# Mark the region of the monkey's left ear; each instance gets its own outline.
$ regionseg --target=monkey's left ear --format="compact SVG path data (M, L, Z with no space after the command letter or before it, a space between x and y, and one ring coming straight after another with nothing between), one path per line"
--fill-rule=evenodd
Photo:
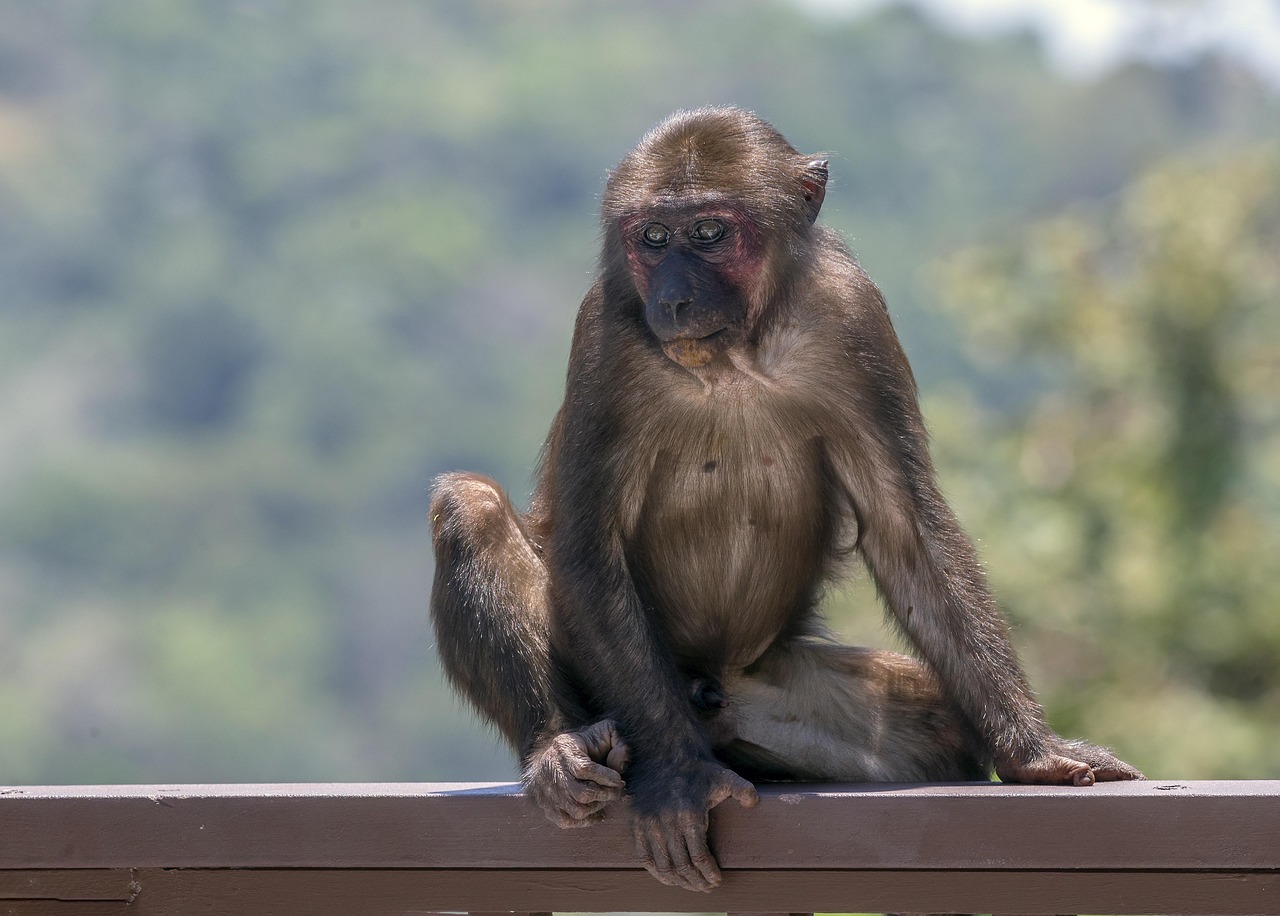
M809 162L802 173L801 180L809 223L815 222L821 208L825 195L825 190L828 179L828 160L815 160Z

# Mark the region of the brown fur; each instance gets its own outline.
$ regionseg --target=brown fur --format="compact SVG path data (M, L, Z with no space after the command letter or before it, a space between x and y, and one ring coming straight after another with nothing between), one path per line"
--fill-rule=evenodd
M937 489L911 372L879 292L833 233L813 224L825 188L826 164L798 153L766 122L733 108L677 115L649 133L612 174L604 197L601 272L578 312L565 396L544 449L530 514L522 519L491 483L459 474L438 481L433 509L437 568L431 608L448 674L525 757L530 791L559 824L587 823L624 790L611 782L608 758L624 759L639 855L661 880L705 890L720 880L704 837L707 808L730 796L751 805L754 793L726 764L768 778L906 780L984 778L992 764L1003 779L1066 783L1140 776L1102 749L1064 741L1049 730L1029 689L976 555ZM824 581L854 547L862 554L891 613L925 660L837 645L821 637L815 607ZM715 245L698 246L686 227L718 219L726 235ZM664 245L646 244L639 233L654 222L671 230ZM667 257L689 274L662 273ZM709 710L696 697L720 698Z

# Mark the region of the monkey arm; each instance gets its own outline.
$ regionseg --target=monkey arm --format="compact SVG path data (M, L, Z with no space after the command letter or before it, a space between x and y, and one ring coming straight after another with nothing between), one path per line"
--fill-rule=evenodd
M589 717L602 716L614 719L631 748L632 756L628 780L639 805L646 804L650 780L662 780L671 768L712 758L709 742L689 701L687 685L651 611L645 607L629 572L621 533L616 529L619 486L617 470L597 458L612 452L607 442L567 451L556 472L558 517L547 549L551 586L552 653L565 688L572 694L562 706L581 705Z
M637 854L648 870L662 882L704 892L720 884L720 871L706 843L709 809L730 797L749 807L757 802L752 785L716 761L688 697L686 684L651 612L644 605L629 575L619 532L610 531L600 507L609 506L609 476L572 473L568 479L579 483L576 492L562 495L558 503L571 509L558 518L548 551L552 586L552 650L557 673L576 701L616 723L632 753L627 778L632 805L632 828Z
M894 618L937 674L947 692L982 735L992 755L998 777L1007 782L1089 785L1096 780L1142 779L1142 774L1103 748L1060 737L1051 730L1023 672L1010 638L1009 627L995 600L973 546L939 492L927 462L914 463L910 450L925 448L923 440L901 435L898 441L905 451L894 456L880 443L881 457L851 463L850 490L864 528L860 533L860 549Z
M937 487L912 378L904 357L897 359L861 362L844 417L857 420L834 438L846 450L835 458L860 523L859 548L891 613L987 743L1001 778L1010 781L1087 784L1099 779L1134 778L1141 775L1100 748L1064 740L1050 730L1024 674L1011 641L1008 625L996 602L974 548ZM897 341L889 339L882 328L869 321L874 339L851 342L851 353L898 351Z
M642 493L647 472L632 445L636 426L621 403L632 357L628 334L607 324L618 317L604 311L605 289L599 279L585 296L575 327L564 400L541 456L535 504L546 507L546 558L549 576L551 642L563 712L578 726L600 715L614 719L632 751L628 782L643 805L652 770L669 770L677 760L714 759L689 700L687 686L652 612L644 606L629 570L624 545L625 533Z
M599 353L589 296L577 328L566 399L544 452L540 475L541 503L553 508L546 547L549 576L551 647L560 708L614 721L632 755L625 775L631 800L633 836L640 861L662 882L705 892L720 883L720 871L706 843L708 810L731 796L748 807L757 803L754 787L714 759L708 738L690 701L687 684L654 611L645 605L633 579L625 548L629 512L640 503L647 474L635 444L634 427L622 421L600 392L616 392L619 384L593 356Z
M865 472L855 476L853 497L866 527L860 537L860 549L894 618L937 674L958 705L983 735L1000 770L1041 757L1051 748L1051 735L1018 661L1005 621L994 600L974 550L931 480L877 480Z

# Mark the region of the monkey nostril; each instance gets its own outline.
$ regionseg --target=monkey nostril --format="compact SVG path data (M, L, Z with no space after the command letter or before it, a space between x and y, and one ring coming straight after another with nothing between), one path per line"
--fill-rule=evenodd
M691 300L687 299L682 299L678 300L663 300L662 305L669 317L674 318L678 318L683 310L689 305Z

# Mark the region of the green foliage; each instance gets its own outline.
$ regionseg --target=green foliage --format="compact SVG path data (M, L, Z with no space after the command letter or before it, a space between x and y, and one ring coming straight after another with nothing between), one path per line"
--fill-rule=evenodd
M1276 579L1261 558L1276 545L1275 320L1243 302L1274 302L1272 160L1260 153L1209 181L1198 171L1159 171L1106 220L1086 209L1033 230L1027 248L967 257L956 265L959 312L933 312L917 265L1081 200L1115 193L1143 167L1175 151L1276 140L1277 100L1219 61L1168 71L1132 68L1093 85L1055 79L1025 38L978 44L945 36L902 10L848 23L813 20L786 3L620 4L124 1L113 3L6 3L0 23L0 782L487 778L513 774L509 758L443 687L424 617L430 572L425 517L430 477L457 467L490 473L521 496L561 390L572 317L594 264L596 200L606 171L655 120L676 108L730 102L759 110L805 149L834 151L824 218L846 233L887 294L930 401L947 472L1011 606L1026 625L1058 722L1183 775L1275 770L1260 722L1274 698ZM1218 742L1167 739L1152 710L1215 735ZM957 326L983 344L965 352Z
M1034 226L1007 246L972 250L952 258L939 275L944 304L964 316L972 351L1000 375L1029 359L1045 380L1018 409L998 416L971 403L934 409L956 411L938 430L943 453L963 456L962 503L983 544L1000 592L1032 642L1050 705L1064 722L1091 726L1093 737L1114 740L1159 775L1255 777L1280 775L1280 753L1271 733L1280 700L1280 587L1273 562L1280 545L1280 315L1275 308L1280 284L1280 148L1272 146L1210 160L1193 159L1162 165L1105 205L1078 208Z

